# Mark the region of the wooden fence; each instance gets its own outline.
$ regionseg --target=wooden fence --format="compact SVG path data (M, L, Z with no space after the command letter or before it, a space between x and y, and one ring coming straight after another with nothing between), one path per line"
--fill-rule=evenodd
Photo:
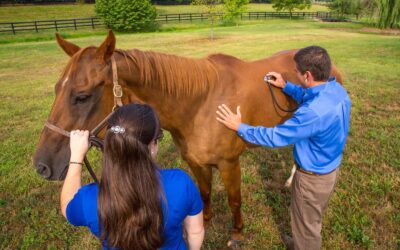
M28 21L20 22L6 22L0 23L0 33L11 33L16 34L20 32L27 31L39 32L41 30L53 30L58 31L61 29L76 29L83 27L90 27L93 29L104 26L100 18L93 17L91 18L63 19L55 20ZM281 18L306 19L311 19L316 18L324 20L334 20L339 18L329 12L294 12L290 14L289 12L246 12L241 15L241 19L246 20L269 19ZM181 22L191 22L197 20L201 21L206 20L210 17L210 14L204 13L185 13L183 14L161 14L157 16L156 21L160 23ZM222 18L222 13L216 13L216 15Z

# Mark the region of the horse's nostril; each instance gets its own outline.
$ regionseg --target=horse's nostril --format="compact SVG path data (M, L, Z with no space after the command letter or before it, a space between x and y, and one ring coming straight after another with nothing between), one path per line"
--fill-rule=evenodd
M42 163L39 163L37 167L37 171L43 178L48 179L50 178L52 173L50 167L49 168L46 164Z

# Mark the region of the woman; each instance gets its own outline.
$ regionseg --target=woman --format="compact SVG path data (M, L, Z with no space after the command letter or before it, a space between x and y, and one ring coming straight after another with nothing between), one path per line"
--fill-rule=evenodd
M102 242L104 249L114 248L123 249L188 249L183 239L182 223L187 234L187 243L189 249L200 249L204 237L203 216L202 210L203 206L198 190L192 180L185 172L176 169L162 170L158 168L155 160L158 149L158 141L162 135L157 116L149 105L131 104L119 108L112 116L109 121L109 129L105 134L102 177L99 184L93 183L81 187L81 172L83 159L89 147L88 139L89 131L72 130L70 142L71 154L69 169L61 192L61 211L70 223L76 226L87 226Z

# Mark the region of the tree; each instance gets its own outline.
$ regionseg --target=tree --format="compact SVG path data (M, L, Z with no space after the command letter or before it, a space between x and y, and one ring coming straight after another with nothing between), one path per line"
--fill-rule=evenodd
M367 2L363 0L333 0L328 6L329 9L333 12L338 14L342 18L346 15L356 15L357 20L362 13L364 9L363 5Z
M377 0L378 10L378 17L377 26L382 29L383 28L392 28L399 27L400 17L400 5L399 0Z
M369 16L372 20L375 25L380 28L395 28L400 26L400 4L399 0L334 0L328 7L334 12L339 13L342 17L346 14L351 14L356 15L357 19L362 15Z
M155 28L156 24L155 19L157 14L156 9L150 2L149 0L97 0L95 4L95 10L98 16L100 16L108 27L118 30L131 31L137 31Z
M228 22L229 23L235 23L235 22L241 15L244 11L246 11L247 4L249 3L249 0L224 0L224 21Z
M202 12L207 14L211 24L211 31L210 35L211 41L214 37L214 28L215 22L217 22L221 17L223 0L193 0L192 3L194 5L202 6L204 10L205 11Z
M345 14L352 14L351 11L352 0L333 0L328 6L331 11L335 13L339 14L340 17L343 18Z
M311 0L272 0L273 6L273 8L277 10L277 11L286 10L290 12L290 18L292 18L292 13L294 9L297 9L302 10L307 8L308 10L311 6Z

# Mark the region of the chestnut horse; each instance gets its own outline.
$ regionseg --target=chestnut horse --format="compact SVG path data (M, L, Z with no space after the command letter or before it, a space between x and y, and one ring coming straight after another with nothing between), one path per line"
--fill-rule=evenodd
M220 54L211 55L202 59L192 59L159 53L136 50L126 51L115 49L116 39L111 30L100 47L92 47L81 48L63 39L57 33L57 41L61 48L71 57L55 87L56 97L47 121L67 131L75 129L92 129L111 112L114 102L111 57L115 59L118 72L118 81L123 90L122 103L139 102L150 104L158 113L163 128L169 131L184 160L189 164L198 184L204 204L204 217L207 222L213 216L210 201L212 179L212 167L217 168L227 191L229 204L233 217L232 241L242 240L243 221L241 211L241 173L239 163L239 157L246 148L253 146L245 142L232 131L216 121L217 106L223 103L233 108L240 104L244 123L271 127L285 121L292 114L277 110L272 100L270 91L262 79L267 71L281 72L290 82L299 82L296 76L293 57L296 50L284 51L262 60L246 62L231 56ZM42 132L34 159L37 170L44 178L52 180L63 179L66 173L70 153L68 138L45 127ZM277 100L283 108L294 108L294 102L279 89L274 88ZM341 82L339 74L333 66L332 74Z

